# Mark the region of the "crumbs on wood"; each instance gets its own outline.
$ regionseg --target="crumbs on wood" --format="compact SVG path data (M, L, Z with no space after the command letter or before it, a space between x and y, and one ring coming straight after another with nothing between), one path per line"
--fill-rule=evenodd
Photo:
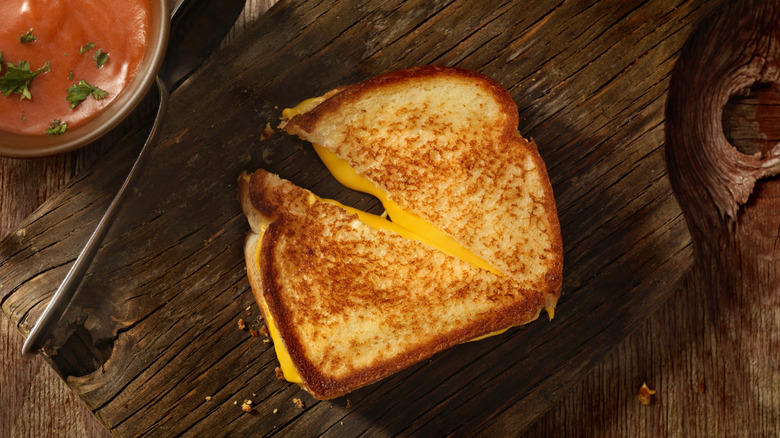
M640 403L644 405L649 405L652 400L652 396L657 392L647 386L645 381L640 388L637 397Z

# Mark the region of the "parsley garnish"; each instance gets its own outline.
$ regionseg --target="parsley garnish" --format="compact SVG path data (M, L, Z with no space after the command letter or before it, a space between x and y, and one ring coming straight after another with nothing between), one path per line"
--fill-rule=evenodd
M25 121L26 123L26 120L25 115L23 110L22 110L20 115L20 119L21 121Z
M3 65L4 59L3 53L1 50L0 52L0 73L2 70L2 63Z
M90 42L89 42L85 45L80 46L80 53L83 54L87 51L95 47L94 43Z
M31 95L29 89L33 79L39 74L50 70L50 65L48 61L44 67L34 71L30 71L29 61L20 61L15 65L9 62L7 65L6 75L0 77L0 90L6 98L12 93L17 93L21 94L20 100L26 99L31 99Z
M19 39L20 43L25 44L33 42L37 40L37 36L36 36L32 34L34 28L30 28L28 32L20 36Z
M98 68L102 67L108 60L108 53L106 52L102 52L102 50L98 49L95 54L93 58L96 62Z
M46 128L46 135L60 135L65 133L67 129L67 122L62 122L59 120L55 120L51 122L50 128Z
M73 70L71 70L69 71L68 80L73 80Z
M75 84L68 88L68 95L65 100L71 102L70 109L74 108L87 98L90 94L97 100L103 99L107 96L107 92L95 86L89 84L82 79L78 84Z
M108 60L108 56L109 56L107 52L103 52L102 49L98 49L95 54L93 58L96 62L97 68L101 68ZM80 46L80 53L83 54L96 46L93 42L88 42L87 44Z

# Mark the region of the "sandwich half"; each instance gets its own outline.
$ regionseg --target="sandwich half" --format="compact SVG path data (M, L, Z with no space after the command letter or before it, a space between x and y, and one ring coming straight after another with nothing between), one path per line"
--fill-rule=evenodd
M381 379L455 345L536 319L544 305L542 293L525 288L508 278L480 268L437 249L423 237L410 232L381 217L354 210L330 200L321 199L310 192L263 170L259 170L250 175L243 173L239 180L239 199L252 228L245 245L248 279L272 337L284 378L299 384L317 399L334 398Z
M270 330L285 379L298 383L319 400L336 397L376 381L461 342L478 339L534 320L544 308L551 318L561 290L562 252L560 228L549 178L535 144L517 133L518 111L509 93L493 80L474 72L450 68L426 66L383 75L359 84L338 88L283 112L282 129L312 143L327 167L342 184L378 197L390 218L374 216L317 196L262 170L239 177L239 199L252 228L245 245L248 279Z

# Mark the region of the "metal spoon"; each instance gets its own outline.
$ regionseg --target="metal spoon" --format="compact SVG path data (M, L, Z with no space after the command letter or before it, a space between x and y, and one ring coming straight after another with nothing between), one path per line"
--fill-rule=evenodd
M139 172L151 144L156 140L168 102L170 93L192 74L221 42L233 25L243 9L246 0L189 0L181 3L173 10L170 36L164 61L156 79L156 84L159 94L159 105L154 123L145 143L124 182L101 219L95 230L26 339L23 345L22 352L26 354L39 350L55 327L72 298L111 226L131 185Z

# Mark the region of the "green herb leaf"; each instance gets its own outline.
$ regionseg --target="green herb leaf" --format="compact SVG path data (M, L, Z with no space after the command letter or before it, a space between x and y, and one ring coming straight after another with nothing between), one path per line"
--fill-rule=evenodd
M23 110L22 110L20 115L20 119L21 121L25 121L26 123L26 118Z
M65 99L71 103L70 108L73 109L90 95L97 100L101 100L107 96L107 92L95 86L90 85L86 81L82 80L77 84L75 84L68 88L68 95Z
M95 46L93 42L89 42L85 45L80 46L80 53L83 54L87 51L91 49Z
M37 36L36 36L32 34L34 28L30 28L28 32L20 36L19 39L20 43L25 44L33 42L37 40Z
M73 80L73 70L71 70L69 71L68 80Z
M20 100L26 99L31 99L31 95L29 89L33 79L39 74L50 70L50 65L48 61L42 68L34 71L30 71L29 61L20 61L15 65L9 62L7 66L6 74L0 77L0 91L6 97L13 93L21 94Z
M93 58L96 62L98 68L102 67L108 60L108 53L106 52L102 52L102 50L98 49L95 54Z
M3 53L1 50L0 52L0 73L2 70L2 63L3 65L4 59Z
M67 129L67 122L62 122L59 120L53 120L51 123L50 128L47 127L46 134L51 136L56 135L60 135L65 133Z

